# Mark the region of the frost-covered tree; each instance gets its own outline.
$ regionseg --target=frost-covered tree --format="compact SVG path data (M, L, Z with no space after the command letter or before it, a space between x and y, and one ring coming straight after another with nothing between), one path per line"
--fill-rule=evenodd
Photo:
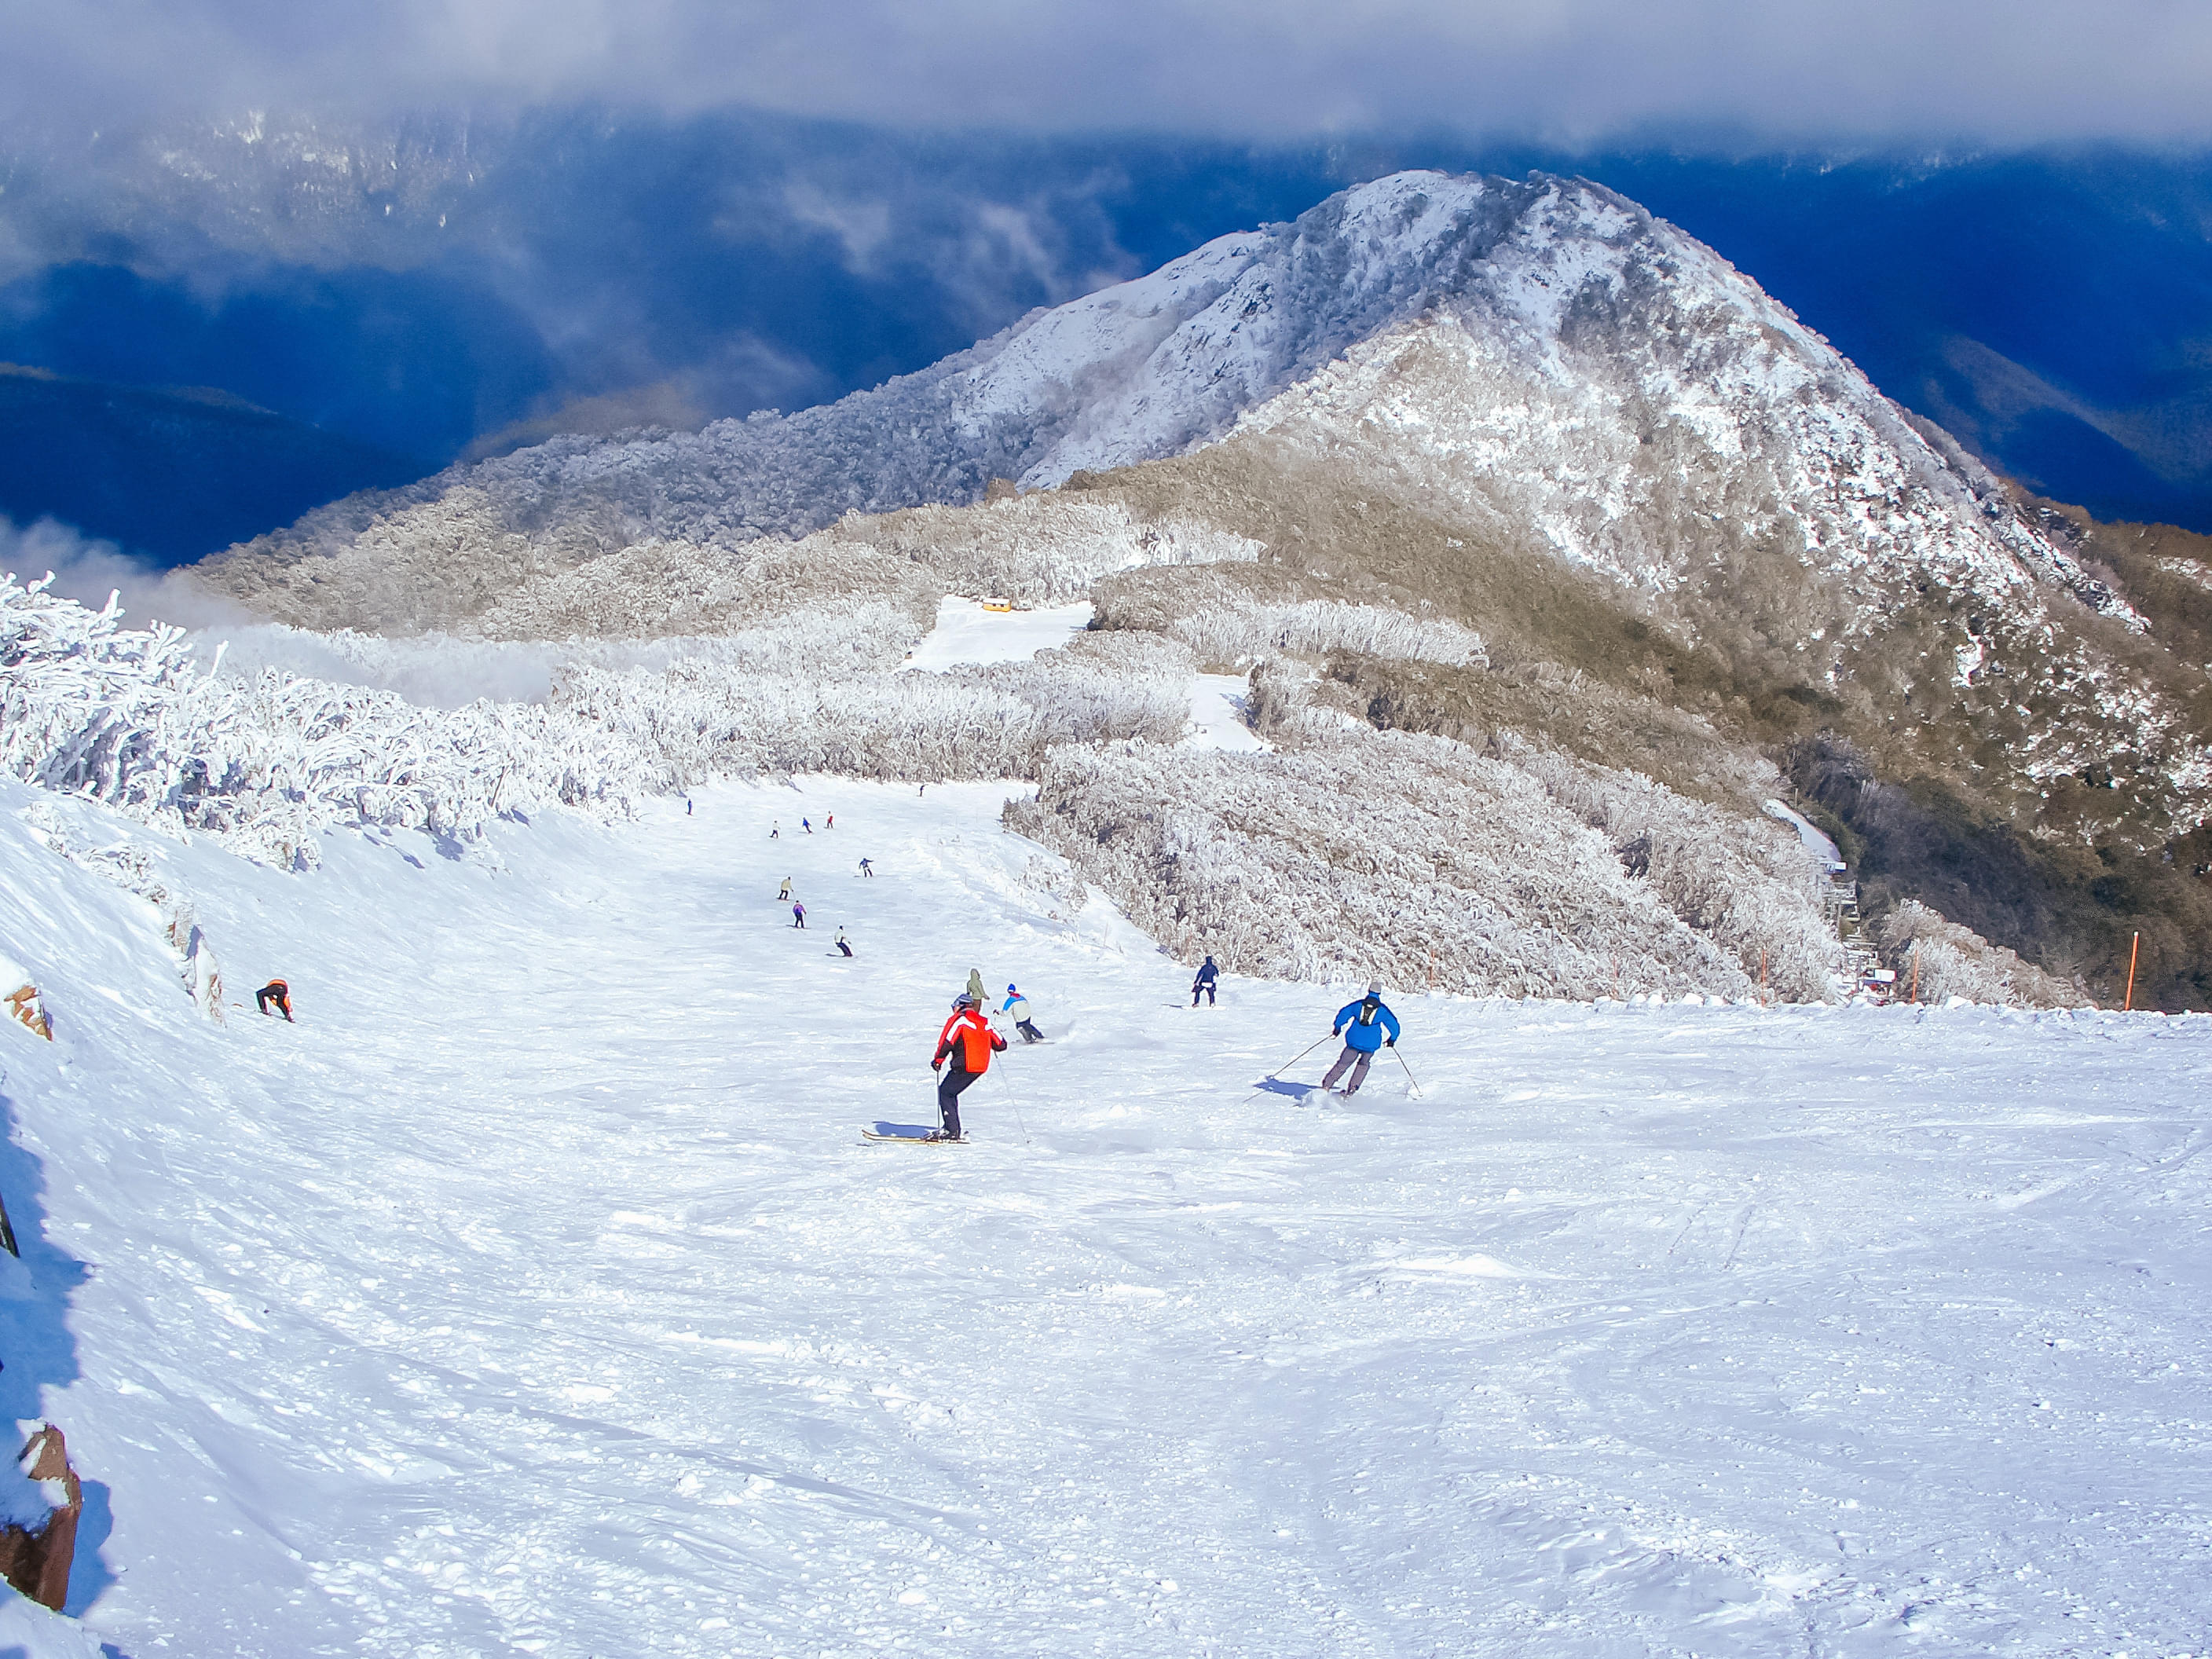
M1758 990L1758 951L1768 951L1770 984L1784 997L1826 998L1844 963L1841 947L1823 924L1807 860L1781 830L1765 842L1638 780L1553 775L1543 757L1495 758L1441 738L1349 732L1263 757L1200 754L1136 743L1054 750L1046 760L1038 796L1008 808L1008 823L1062 854L1179 957L1211 953L1233 970L1284 978L1385 979L1455 991L1589 997L1693 991L1742 998ZM1657 875L1633 875L1624 864L1616 836L1632 827L1657 832ZM1710 879L1692 874L1700 855L1714 863Z

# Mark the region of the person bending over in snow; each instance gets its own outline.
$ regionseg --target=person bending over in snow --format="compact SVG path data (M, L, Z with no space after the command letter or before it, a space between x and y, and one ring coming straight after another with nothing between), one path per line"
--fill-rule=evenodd
M1006 1040L992 1030L976 999L963 993L942 1030L932 1064L933 1071L943 1070L937 1087L941 1127L928 1139L957 1140L963 1139L957 1103L959 1095L988 1069L992 1053L1006 1048Z
M802 821L802 827L805 833L813 834L810 819L803 817Z
M872 878L872 860L864 856L859 862L859 870L861 876L867 878Z
M848 958L853 957L854 953L844 931L841 926L835 941L836 947L842 956Z
M286 981L279 978L271 981L255 993L258 1011L266 1017L272 1005L290 1023L295 1023L289 999L289 988Z
M1215 987L1218 974L1218 969L1209 953L1198 972L1192 986L1192 1007L1197 1006L1201 991L1206 997L1209 1006L1215 1006Z
M1042 1034L1030 1021L1028 1001L1013 983L1007 986L1007 997L1000 1011L1012 1016L1018 1030L1028 1044L1042 1041Z
M1370 981L1366 996L1342 1007L1334 1018L1332 1035L1345 1034L1346 1047L1322 1080L1323 1089L1332 1089L1349 1067L1352 1075L1343 1093L1346 1097L1355 1095L1365 1079L1373 1057L1382 1046L1394 1046L1401 1033L1400 1021L1382 1000L1380 980Z
M803 902L793 901L792 909L794 918L793 927L801 929L805 927L805 911Z

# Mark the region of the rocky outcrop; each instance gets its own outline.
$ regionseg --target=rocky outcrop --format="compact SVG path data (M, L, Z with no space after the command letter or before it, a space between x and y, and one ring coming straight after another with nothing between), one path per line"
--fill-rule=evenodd
M0 1574L20 1593L59 1613L65 1604L82 1500L81 1484L69 1462L64 1433L52 1424L41 1424L28 1440L18 1461L26 1476L43 1487L51 1509L45 1519L34 1524L12 1523L0 1528Z

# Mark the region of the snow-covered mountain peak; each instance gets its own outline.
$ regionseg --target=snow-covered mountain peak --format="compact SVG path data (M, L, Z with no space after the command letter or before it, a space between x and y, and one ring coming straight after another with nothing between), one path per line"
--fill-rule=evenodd
M1596 184L1536 173L1519 181L1409 171L1346 189L1294 221L1218 239L1151 274L1044 312L929 368L817 409L617 439L566 438L447 473L404 491L350 498L213 562L210 580L289 622L402 630L467 621L523 579L655 539L719 547L821 529L848 513L976 501L995 477L1032 488L1198 450L1244 428L1287 429L1279 400L1294 394L1301 432L1326 452L1356 438L1380 468L1487 520L1526 507L1483 498L1489 479L1557 501L1515 529L1524 543L1653 588L1650 572L1682 569L1685 525L1724 524L1820 565L1905 574L1932 561L1970 570L1990 592L2052 581L2094 596L2093 584L2032 527L1995 515L1848 362L1712 251ZM1429 360L1421 396L1344 366L1437 329L1463 343ZM1902 517L1876 499L1901 489Z

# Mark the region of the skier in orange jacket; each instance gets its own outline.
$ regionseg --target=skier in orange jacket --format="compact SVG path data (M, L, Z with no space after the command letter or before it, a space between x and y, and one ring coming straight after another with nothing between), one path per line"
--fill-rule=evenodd
M933 1072L945 1067L949 1056L952 1063L940 1076L937 1092L942 1127L929 1139L956 1140L963 1139L957 1104L958 1096L988 1069L992 1054L1006 1048L1006 1040L993 1030L975 997L963 992L956 1002L954 1012L944 1026L932 1064Z

